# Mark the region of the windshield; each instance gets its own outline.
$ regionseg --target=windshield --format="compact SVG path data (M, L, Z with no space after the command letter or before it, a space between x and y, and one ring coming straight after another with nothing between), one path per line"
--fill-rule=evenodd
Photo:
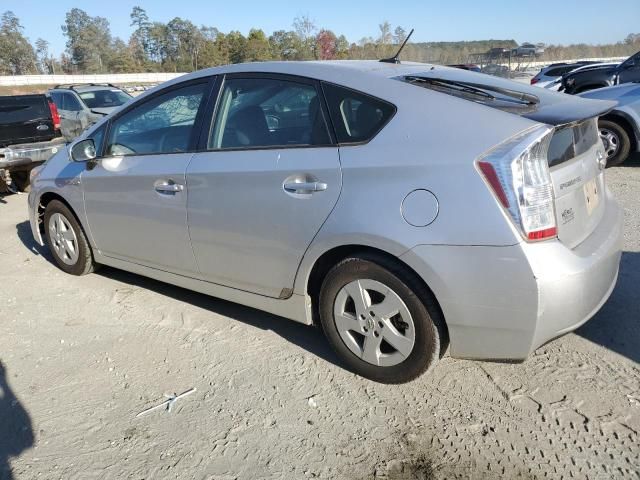
M107 90L97 90L78 93L80 97L87 107L91 109L96 108L103 108L116 107L122 105L132 98L131 96L121 90L113 89Z

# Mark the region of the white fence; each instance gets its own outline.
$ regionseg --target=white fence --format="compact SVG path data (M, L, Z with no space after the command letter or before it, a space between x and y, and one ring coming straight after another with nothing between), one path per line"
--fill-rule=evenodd
M129 83L160 83L185 74L183 73L134 73L130 74L104 74L82 75L33 75L11 76L0 76L0 86L44 85L67 84L102 83L112 83L116 84Z
M511 61L512 68L519 64L524 66L531 67L541 67L549 65L555 63L573 63L581 61L590 61L602 63L618 63L624 61L629 57L612 57L610 58L582 58L578 59L558 60L533 61L531 62L527 61L527 59L516 59L512 58ZM497 63L507 64L509 60L503 60Z

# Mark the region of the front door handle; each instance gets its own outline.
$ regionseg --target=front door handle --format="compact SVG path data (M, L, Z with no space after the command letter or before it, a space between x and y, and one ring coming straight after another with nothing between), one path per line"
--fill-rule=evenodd
M180 192L184 190L184 185L175 183L173 180L159 180L154 183L154 188L157 192L162 193L175 193Z
M288 182L284 184L284 190L290 193L309 194L315 192L323 191L327 189L327 184L322 182Z

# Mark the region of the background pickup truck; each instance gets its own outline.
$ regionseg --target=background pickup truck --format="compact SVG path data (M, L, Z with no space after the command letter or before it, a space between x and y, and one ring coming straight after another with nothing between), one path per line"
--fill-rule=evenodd
M44 162L64 146L65 140L60 134L60 119L56 107L49 97L43 94L36 95L0 96L0 192L4 191L27 190L29 186L29 174L32 168Z

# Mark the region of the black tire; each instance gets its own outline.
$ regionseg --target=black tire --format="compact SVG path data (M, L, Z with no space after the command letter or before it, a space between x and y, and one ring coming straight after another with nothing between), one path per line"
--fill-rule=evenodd
M376 254L364 254L344 259L330 270L323 281L319 297L319 305L320 321L325 334L336 353L350 370L359 375L378 382L390 384L404 383L413 380L429 369L444 353L448 344L448 337L442 314L432 294L409 269L397 262ZM413 348L407 357L399 363L391 366L380 366L364 361L345 344L340 335L334 316L334 305L341 289L352 281L369 279L383 284L395 292L405 304L412 318L415 332L415 340Z
M85 234L75 216L65 204L57 200L52 200L47 206L45 211L44 218L45 236L51 252L54 259L59 268L67 273L79 276L94 272L97 266L93 259L92 251ZM76 238L76 244L78 255L77 260L72 264L66 263L61 257L53 246L54 242L49 224L51 217L56 213L62 215L71 227Z
M29 174L31 173L28 171L19 171L15 172L12 172L11 175L14 185L18 188L19 191L24 192L29 192L31 188Z
M607 168L619 165L627 159L630 153L631 147L631 139L626 129L618 123L611 120L605 120L603 119L598 121L598 127L602 136L603 131L606 131L613 135L617 140L618 144L614 154L610 156L607 151ZM607 146L605 140L605 149Z

